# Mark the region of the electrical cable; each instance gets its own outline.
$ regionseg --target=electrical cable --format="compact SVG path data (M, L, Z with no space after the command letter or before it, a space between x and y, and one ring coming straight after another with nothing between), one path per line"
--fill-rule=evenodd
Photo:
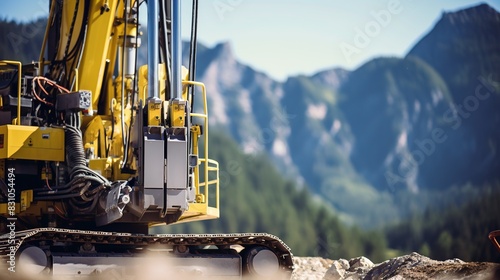
M69 46L70 46L73 35L74 26L75 24L78 12L78 9L80 0L76 0L75 5L75 7L72 20L69 31L68 38L65 48L64 57L63 61L67 62L69 51ZM64 68L64 72L67 73L68 71L66 64L65 62Z
M194 82L196 74L196 64L197 44L197 40L198 18L198 0L193 0L192 16L191 31L191 42L189 58L189 80ZM189 94L192 95L194 94L194 86L190 84L189 89ZM194 108L194 98L191 98L191 108Z
M124 1L124 8L123 12L124 18L124 28L123 39L121 54L121 68L120 72L121 78L121 97L120 104L121 108L120 117L121 132L122 138L122 147L124 151L126 146L125 129L124 111L125 109L125 73L124 75L125 67L125 57L127 30L128 18L127 7L128 9L129 0Z
M161 23L160 27L162 28L163 42L162 47L165 65L166 72L165 95L165 100L169 100L171 98L170 93L170 87L172 86L171 75L172 77L171 66L171 60L169 46L168 42L168 38L167 15L165 4L161 0L160 5L161 12L160 16L162 25Z
M138 46L139 26L137 26L136 29L136 48L134 62L134 74L133 87L131 99L132 105L134 104L136 96L137 76L138 53L139 44ZM130 147L131 136L132 132L132 123L134 112L134 106L131 106L131 113L129 129L127 134L127 138L126 145L124 152L124 156L123 163L121 167L122 171L128 164L128 155ZM137 19L140 18L139 12L140 8L140 4L139 1L136 1L137 9Z

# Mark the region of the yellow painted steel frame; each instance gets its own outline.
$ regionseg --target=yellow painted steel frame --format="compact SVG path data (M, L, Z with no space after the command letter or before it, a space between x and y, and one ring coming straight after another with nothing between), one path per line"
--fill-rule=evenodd
M55 161L64 161L64 130L59 128L40 127L16 125L2 125L0 128L0 159L19 159L32 160Z
M46 128L41 128L21 126L21 94L22 72L22 63L18 61L4 60L0 60L0 65L12 65L17 66L18 71L17 88L17 107L16 118L12 121L15 126L9 125L0 126L0 155L1 161L0 168L1 178L5 177L5 163L4 159L9 158L32 159L64 161L64 132L49 128L49 131L45 131ZM27 209L33 201L33 190L26 190L21 192L20 203L15 203L14 212L19 213ZM0 203L0 215L8 215L11 206L7 203ZM40 141L38 140L50 140L50 136L46 139L46 135L51 135L56 137L52 138L53 143L46 143L47 141ZM48 150L55 151L55 153L44 154ZM34 143L32 137L36 138ZM27 140L23 141L28 136ZM34 146L34 149L29 149Z
M189 209L183 213L178 222L178 223L200 220L216 219L220 217L219 198L219 165L217 161L208 158L208 113L206 95L206 89L203 83L191 81L183 81L183 85L190 85L200 87L201 89L203 104L203 113L192 113L189 115L193 118L199 118L203 120L203 126L204 130L203 137L204 142L203 155L199 155L199 164L194 168L195 176L196 202L189 204ZM200 132L199 126L193 126L194 133L193 138L193 153L198 155L198 137ZM203 182L200 182L200 167L203 172ZM191 102L191 96L188 96L188 102ZM208 192L213 189L213 194ZM213 197L208 196L213 195Z
M89 13L89 22L90 22L87 33L86 47L81 60L79 79L80 77L79 86L80 88L89 90L93 93L92 98L92 107L95 111L97 107L99 97L99 93L101 89L104 74L104 67L111 41L110 39L115 15L114 11L117 9L118 1L116 0L107 1L111 12L102 12L101 7L98 2L92 3ZM65 4L71 7L68 0Z

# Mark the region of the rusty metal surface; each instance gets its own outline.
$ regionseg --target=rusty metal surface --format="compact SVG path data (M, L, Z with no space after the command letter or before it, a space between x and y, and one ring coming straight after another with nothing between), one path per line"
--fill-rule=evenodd
M500 244L497 239L497 237L500 237L500 230L495 230L497 231L493 231L487 236L494 245L499 252L500 252Z

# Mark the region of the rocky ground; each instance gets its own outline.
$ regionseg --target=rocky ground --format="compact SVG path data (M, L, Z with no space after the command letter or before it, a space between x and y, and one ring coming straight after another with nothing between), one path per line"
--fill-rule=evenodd
M500 279L500 264L471 262L466 262L456 259L441 261L437 261L421 255L417 253L407 255L391 259L381 263L375 264L365 257L360 257L349 260L342 259L336 260L332 260L315 257L294 257L295 267L292 280L313 280L318 279L331 280L384 279L390 280L417 279L440 279L444 280L459 279L467 280L478 279Z
M343 259L333 260L316 257L294 257L295 268L291 280L407 280L433 279L444 280L495 280L500 279L500 264L493 263L465 262L458 259L454 259L443 261L437 261L415 253L398 257L376 264L364 257L360 257L349 260ZM0 279L12 279L23 280L30 279L43 280L76 279L85 280L144 279L205 279L204 277L198 278L193 278L194 274L189 274L189 277L177 277L171 274L157 273L166 266L153 264L148 264L156 267L155 272L150 274L140 273L141 277L136 277L132 275L124 275L120 272L113 270L96 275L71 278L66 277L60 278L43 277L38 274L34 277L21 274L7 274L1 273L4 269L0 266ZM145 264L141 269L149 270Z

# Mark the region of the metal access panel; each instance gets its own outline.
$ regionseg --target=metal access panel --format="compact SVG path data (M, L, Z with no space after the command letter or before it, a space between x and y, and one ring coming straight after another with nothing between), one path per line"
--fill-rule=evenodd
M144 187L151 189L163 189L164 183L164 141L162 140L151 140L145 139L144 144Z
M187 169L188 164L187 149L187 142L184 135L172 135L167 138L167 170L166 168L167 189L187 189L188 174Z
M40 127L17 125L2 125L0 128L0 159L19 159L32 160L55 161L64 161L65 158L64 143L65 145L64 130L59 128Z
M164 189L164 179L165 161L164 157L165 153L164 149L165 146L163 136L163 128L159 127L146 128L147 131L144 136L144 143L143 172L144 176L143 180L145 189Z
M145 198L148 202L144 205L155 205L161 208L165 207L165 193L164 189L165 179L165 161L164 157L165 153L165 142L163 136L164 129L160 127L148 127L144 133L143 150L144 151L142 159L143 164L142 167L142 181L144 185L144 192Z

